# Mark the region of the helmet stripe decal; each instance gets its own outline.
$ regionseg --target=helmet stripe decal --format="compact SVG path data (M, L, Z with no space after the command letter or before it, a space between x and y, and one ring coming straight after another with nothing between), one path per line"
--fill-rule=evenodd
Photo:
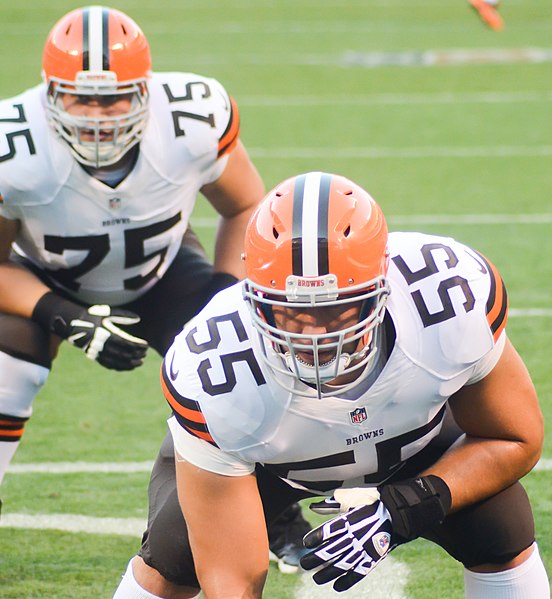
M329 207L329 203L330 189L332 177L327 174L323 174L320 183L318 221L318 270L320 275L324 275L329 273L328 233Z
M109 69L108 27L109 11L99 6L94 6L83 10L83 70L100 71Z
M331 179L330 175L317 172L297 177L294 189L292 259L293 274L301 276L317 276L328 274L329 270L328 247L328 210Z
M82 70L89 70L89 25L88 27L89 19L89 9L83 9L82 23L83 27L83 59Z
M302 175L296 178L294 190L292 226L292 273L295 275L302 275L303 270L302 259L302 226L304 189L306 176Z

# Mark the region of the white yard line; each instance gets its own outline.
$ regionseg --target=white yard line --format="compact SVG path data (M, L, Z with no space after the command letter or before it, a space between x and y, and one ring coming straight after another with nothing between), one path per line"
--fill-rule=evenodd
M0 519L0 528L8 528L46 530L57 530L74 533L79 533L124 536L140 538L145 528L146 520L138 518L104 518L70 514L20 514L7 512ZM349 594L360 599L408 599L404 592L408 577L409 570L406 565L390 557L385 560L363 581ZM312 582L310 574L301 574L300 584L293 595L297 599L319 599L335 597L335 593L329 584L321 587Z
M268 148L250 147L249 152L254 159L351 159L392 159L397 158L406 159L449 158L472 158L490 159L520 157L547 157L552 156L552 145L535 145L531 146L435 146L402 148L386 147L355 147L335 148L313 147Z
M238 97L240 107L265 107L269 106L286 107L340 106L346 105L361 106L382 105L386 106L399 105L478 104L495 104L548 102L552 101L552 93L544 91L507 91L505 92L459 92L411 93L403 94L393 93L371 94L347 94L335 96L319 95L302 95L272 96L258 95Z
M509 224L532 225L546 225L552 223L552 213L533 214L460 214L456 215L450 214L441 214L437 215L431 214L407 215L388 216L386 219L389 225L393 226L416 225L505 225ZM218 219L214 217L192 217L191 222L193 228L210 228L215 229L218 223Z
M9 473L42 473L55 474L78 473L85 473L89 472L98 473L136 473L151 472L153 465L153 461L132 462L95 463L78 461L76 462L51 462L20 464L11 464L9 468Z
M349 591L343 594L344 597L363 599L408 599L405 589L408 580L409 570L408 566L389 555L373 572ZM320 586L316 585L309 574L302 574L301 579L301 584L294 594L295 599L336 599L337 595L329 584Z
M59 530L80 533L116 535L138 537L142 535L146 526L146 519L134 518L114 518L108 517L104 518L87 516L75 514L28 514L12 513L3 513L0 519L0 527L49 530Z
M9 467L7 475L18 474L34 474L38 473L53 474L82 473L149 473L153 466L153 462L147 461L142 462L115 462L111 463L77 462L55 462L12 464ZM536 470L547 471L552 470L552 459L541 459L535 468ZM552 316L552 310L547 311L546 316Z

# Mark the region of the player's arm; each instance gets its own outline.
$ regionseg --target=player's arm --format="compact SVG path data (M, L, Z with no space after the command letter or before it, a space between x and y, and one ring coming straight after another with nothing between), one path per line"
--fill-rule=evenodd
M13 241L15 241L21 222L0 217L0 312L7 313L30 318L37 302L49 289L33 274L24 268L9 260Z
M19 221L6 219L0 216L0 312L31 318L51 332L83 350L89 358L94 359L107 368L118 370L130 370L142 364L148 347L147 342L126 332L120 326L135 324L140 320L135 314L107 306L92 306L87 308L61 297L55 293L36 276L25 268L9 260L12 244L15 240L20 226Z
M535 389L525 365L510 341L506 338L506 343L500 359L490 373L477 383L465 386L450 398L450 407L459 426L465 431L466 435L427 472L442 477L450 489L452 500L452 509L456 510L492 495L514 483L531 470L538 460L542 450L544 437L543 419Z
M176 453L176 472L179 501L186 521L197 574L203 594L211 599L256 599L261 597L268 569L268 542L262 506L254 473L243 476L226 476L204 470L184 460Z
M228 162L221 176L214 182L204 186L201 191L221 216L216 236L214 261L215 271L229 273L240 279L245 275L243 264L241 260L246 226L252 213L264 195L265 191L264 185L243 144L239 141L229 155Z

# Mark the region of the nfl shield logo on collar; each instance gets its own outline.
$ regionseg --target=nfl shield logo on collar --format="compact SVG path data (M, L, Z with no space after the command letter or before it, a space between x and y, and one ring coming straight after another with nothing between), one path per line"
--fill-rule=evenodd
M351 422L354 424L358 424L363 422L367 419L367 415L366 410L363 406L363 408L358 408L351 412L350 413Z

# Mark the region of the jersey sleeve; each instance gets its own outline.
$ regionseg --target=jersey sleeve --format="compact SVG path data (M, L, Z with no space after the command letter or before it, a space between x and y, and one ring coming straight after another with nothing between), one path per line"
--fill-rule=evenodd
M240 459L225 452L190 433L190 429L183 428L175 415L168 420L169 428L172 435L176 453L183 459L200 468L219 474L229 476L244 476L252 473L255 469L255 464L250 463Z
M498 339L492 349L477 362L469 378L466 383L468 385L475 384L484 378L493 370L501 356L504 349L506 338L506 334L504 331Z
M496 267L487 259L482 254L478 253L477 254L487 267L490 284L489 294L486 305L486 311L487 321L495 342L498 340L506 325L508 314L508 299L506 289L503 281Z
M190 435L207 442L216 447L217 445L210 432L198 401L180 394L171 381L170 372L174 358L174 352L170 352L164 360L161 368L160 379L162 389L166 399L173 411L174 416L180 426Z
M228 97L230 108L230 113L228 123L223 133L219 139L217 157L220 158L230 153L237 143L239 138L240 128L240 120L239 111L236 103L233 98Z

